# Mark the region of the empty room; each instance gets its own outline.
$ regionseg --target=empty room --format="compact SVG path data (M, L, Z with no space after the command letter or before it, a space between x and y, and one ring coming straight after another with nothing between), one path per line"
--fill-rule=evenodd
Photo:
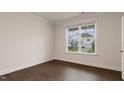
M123 51L124 42L123 33L124 21L123 12L0 12L0 81L121 81L124 79L123 62L124 58Z

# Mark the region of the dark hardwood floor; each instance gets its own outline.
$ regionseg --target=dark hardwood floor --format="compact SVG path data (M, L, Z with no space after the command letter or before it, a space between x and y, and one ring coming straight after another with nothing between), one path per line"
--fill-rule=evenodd
M62 61L54 60L52 61L38 65L28 68L18 71L2 76L0 78L1 81L119 81L123 80L121 78L121 72L110 70L99 68L83 65L82 65L71 63L66 62Z

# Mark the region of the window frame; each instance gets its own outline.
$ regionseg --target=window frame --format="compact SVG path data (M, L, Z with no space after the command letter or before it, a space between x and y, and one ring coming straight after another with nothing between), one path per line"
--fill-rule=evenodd
M95 52L93 53L82 52L81 49L81 36L79 36L79 41L78 39L79 42L79 46L78 44L79 50L76 52L74 52L68 51L68 40L69 42L68 37L68 29L71 28L71 27L67 27L65 33L66 31L66 47L65 45L66 49L66 53L73 54L77 54L90 55L98 55L97 50L97 27L96 22L91 23L81 24L76 26L72 26L72 29L73 28L78 27L80 29L77 31L80 31L82 26L94 25L95 26L94 30L95 28L95 38L94 36L95 42ZM80 35L80 32L79 33Z

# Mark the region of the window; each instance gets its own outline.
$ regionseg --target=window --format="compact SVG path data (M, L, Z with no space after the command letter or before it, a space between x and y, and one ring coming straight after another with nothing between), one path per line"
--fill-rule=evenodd
M96 53L96 33L95 24L89 24L87 25L82 25L75 27L67 28L67 33L66 31L67 39L66 37L67 43L67 48L66 46L67 52L76 53L86 53L90 54L92 53Z

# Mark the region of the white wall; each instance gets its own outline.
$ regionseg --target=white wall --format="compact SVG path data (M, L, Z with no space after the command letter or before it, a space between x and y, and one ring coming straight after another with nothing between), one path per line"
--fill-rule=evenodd
M121 56L120 52L121 46L121 22L122 14L120 13L93 13L95 14L85 16L83 17L74 18L69 20L61 21L63 22L58 22L56 25L56 34L55 32L56 37L55 46L56 44L55 51L55 59L63 60L72 62L76 63L89 65L99 67L116 70L120 71L121 69ZM65 31L66 27L70 25L79 23L88 22L93 21L91 20L96 20L97 30L97 51L98 55L86 55L74 54L70 54L65 52L65 41L66 43L65 36Z
M40 19L27 13L0 13L0 75L2 75L11 72L31 66L48 61L53 59L53 25L52 23L47 21L48 20Z
M124 50L124 15L122 18L122 50ZM124 53L122 53L122 78L124 81Z
M36 17L28 13L0 13L0 75L2 75L8 73L31 66L51 60L54 58L56 59L68 61L76 63L83 64L100 67L110 69L117 70L121 71L121 55L119 51L120 51L121 47L121 20L122 14L120 13L95 13L92 15L70 19L59 22L55 25L47 20ZM84 23L88 21L93 21L91 20L96 20L97 26L97 49L98 55L87 55L73 54L69 54L65 52L65 41L66 43L65 36L65 32L66 26L79 23ZM55 34L54 32L55 29Z

